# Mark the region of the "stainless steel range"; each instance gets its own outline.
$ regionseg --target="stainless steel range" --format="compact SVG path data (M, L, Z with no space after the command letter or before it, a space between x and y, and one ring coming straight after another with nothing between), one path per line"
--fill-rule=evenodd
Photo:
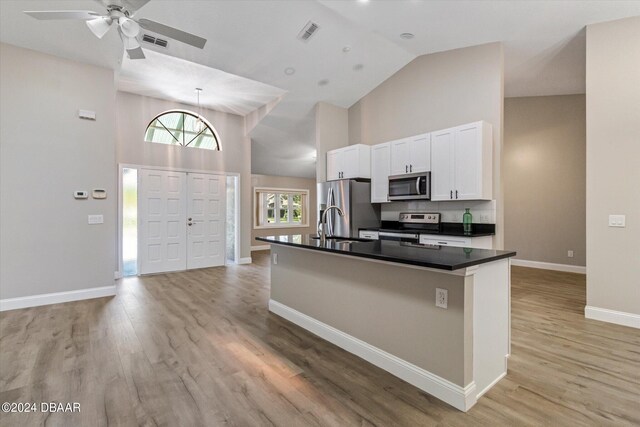
M379 240L393 240L414 243L419 243L419 234L432 233L438 233L440 230L440 213L416 212L405 212L399 214L399 221L392 227L379 228Z

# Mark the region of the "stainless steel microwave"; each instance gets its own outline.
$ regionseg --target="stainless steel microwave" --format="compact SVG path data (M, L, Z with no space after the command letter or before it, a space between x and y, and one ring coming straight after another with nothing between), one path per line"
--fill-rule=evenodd
M412 200L430 200L431 196L431 172L423 172L419 173L401 175L389 176L389 201Z

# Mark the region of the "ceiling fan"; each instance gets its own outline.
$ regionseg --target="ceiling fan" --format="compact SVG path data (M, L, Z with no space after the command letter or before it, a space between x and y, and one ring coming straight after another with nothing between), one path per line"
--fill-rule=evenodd
M144 59L145 55L136 37L142 28L195 47L202 49L207 40L199 36L147 19L133 19L135 12L151 0L95 0L107 9L107 13L103 14L86 10L33 11L23 12L39 20L84 20L95 36L102 38L109 30L114 23L117 25L118 32L130 59Z

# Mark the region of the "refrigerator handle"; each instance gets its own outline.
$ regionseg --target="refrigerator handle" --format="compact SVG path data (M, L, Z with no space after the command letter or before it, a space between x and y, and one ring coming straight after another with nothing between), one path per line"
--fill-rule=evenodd
M333 211L329 212L328 211L327 220L327 221L325 225L327 228L327 235L329 236L333 236ZM335 201L334 200L334 196L333 189L331 186L328 190L327 203L327 207L334 205Z

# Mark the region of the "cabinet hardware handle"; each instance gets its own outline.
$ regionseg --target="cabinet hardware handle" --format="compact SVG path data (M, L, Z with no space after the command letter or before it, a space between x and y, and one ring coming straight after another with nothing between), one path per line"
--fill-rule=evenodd
M405 165L405 173L408 173L408 167L409 166Z
M412 172L412 165L410 165L410 167L409 171Z
M450 199L453 199L453 190L450 190Z
M445 242L438 242L438 244L442 245L446 245L449 243Z
M458 199L458 190L455 191L456 199Z

